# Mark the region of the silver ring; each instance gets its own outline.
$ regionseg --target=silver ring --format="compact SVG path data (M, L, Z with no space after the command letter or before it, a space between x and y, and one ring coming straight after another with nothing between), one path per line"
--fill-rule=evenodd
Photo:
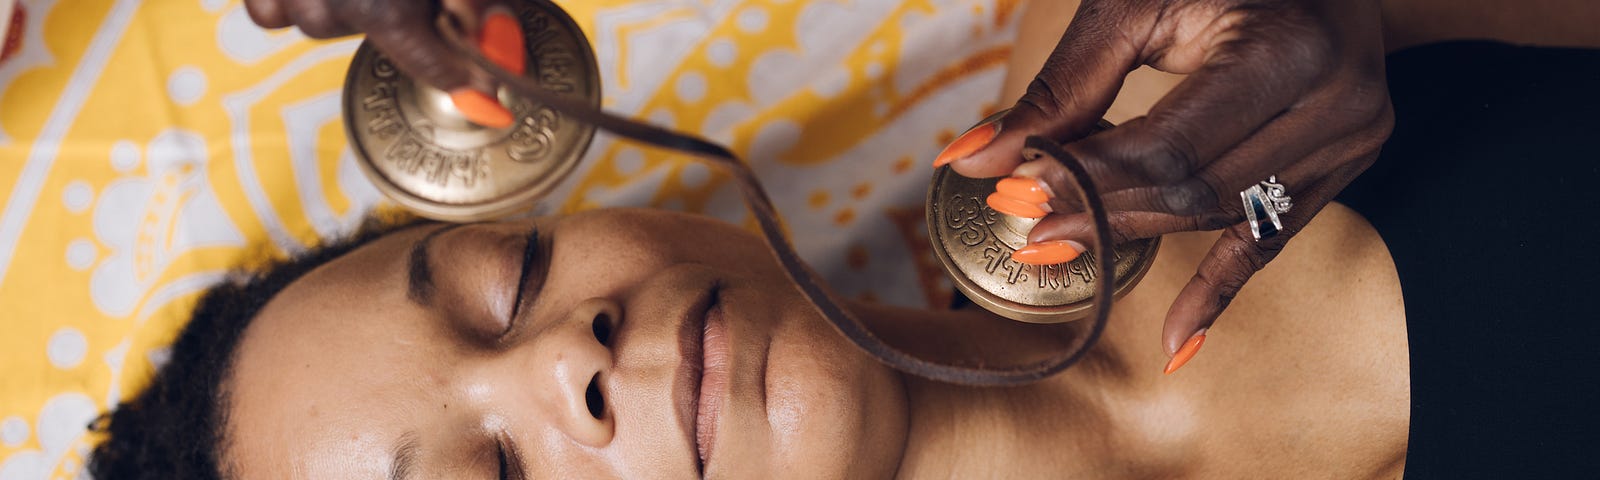
M1287 213L1292 206L1291 198L1287 195L1285 187L1278 183L1275 175L1240 192L1247 219L1250 225L1252 234L1257 241L1271 237L1282 231L1282 224L1278 215Z

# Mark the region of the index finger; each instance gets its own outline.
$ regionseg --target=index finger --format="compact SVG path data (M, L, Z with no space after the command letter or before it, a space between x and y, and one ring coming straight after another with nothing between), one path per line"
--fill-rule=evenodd
M1071 23L1022 98L1000 119L973 129L951 144L934 163L936 167L949 163L955 171L965 176L977 178L1007 175L1021 162L1020 153L1028 136L1039 136L1059 141L1076 138L1090 132L1110 105L1129 71L1137 67L1141 38L1129 38L1125 32L1146 30L1128 27L1137 19L1149 17L1149 8L1141 3L1086 0L1081 4Z

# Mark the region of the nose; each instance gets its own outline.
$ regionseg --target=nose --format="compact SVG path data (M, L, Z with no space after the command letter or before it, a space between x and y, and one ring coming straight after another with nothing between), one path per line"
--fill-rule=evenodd
M549 348L545 349L553 364L555 399L553 405L567 433L580 443L591 446L602 446L609 442L614 434L615 414L608 402L608 376L614 363L612 333L621 317L621 306L615 302L604 298L592 298L580 302L563 321L546 331Z

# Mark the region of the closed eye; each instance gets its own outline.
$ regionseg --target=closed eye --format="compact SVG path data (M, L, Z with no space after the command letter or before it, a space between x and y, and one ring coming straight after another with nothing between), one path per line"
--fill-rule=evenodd
M526 302L525 296L528 284L534 273L534 266L539 246L538 228L534 226L527 235L525 247L523 253L519 279L514 297L511 315L506 324L506 330L500 335L503 336L511 331L517 320Z
M498 470L498 474L497 478L500 480L509 480L509 461L504 442L497 442Z
M508 435L502 434L497 441L498 475L498 480L524 480L528 478L516 442Z

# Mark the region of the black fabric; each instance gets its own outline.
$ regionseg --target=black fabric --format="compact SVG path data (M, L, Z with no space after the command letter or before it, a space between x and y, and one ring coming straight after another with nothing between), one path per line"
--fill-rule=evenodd
M1600 423L1593 412L1600 402L1600 212L1600 50L1529 48L1486 42L1456 42L1415 48L1390 55L1387 69L1397 125L1379 160L1337 199L1363 214L1377 228L1394 257L1405 298L1411 361L1412 411L1407 478L1600 478Z

